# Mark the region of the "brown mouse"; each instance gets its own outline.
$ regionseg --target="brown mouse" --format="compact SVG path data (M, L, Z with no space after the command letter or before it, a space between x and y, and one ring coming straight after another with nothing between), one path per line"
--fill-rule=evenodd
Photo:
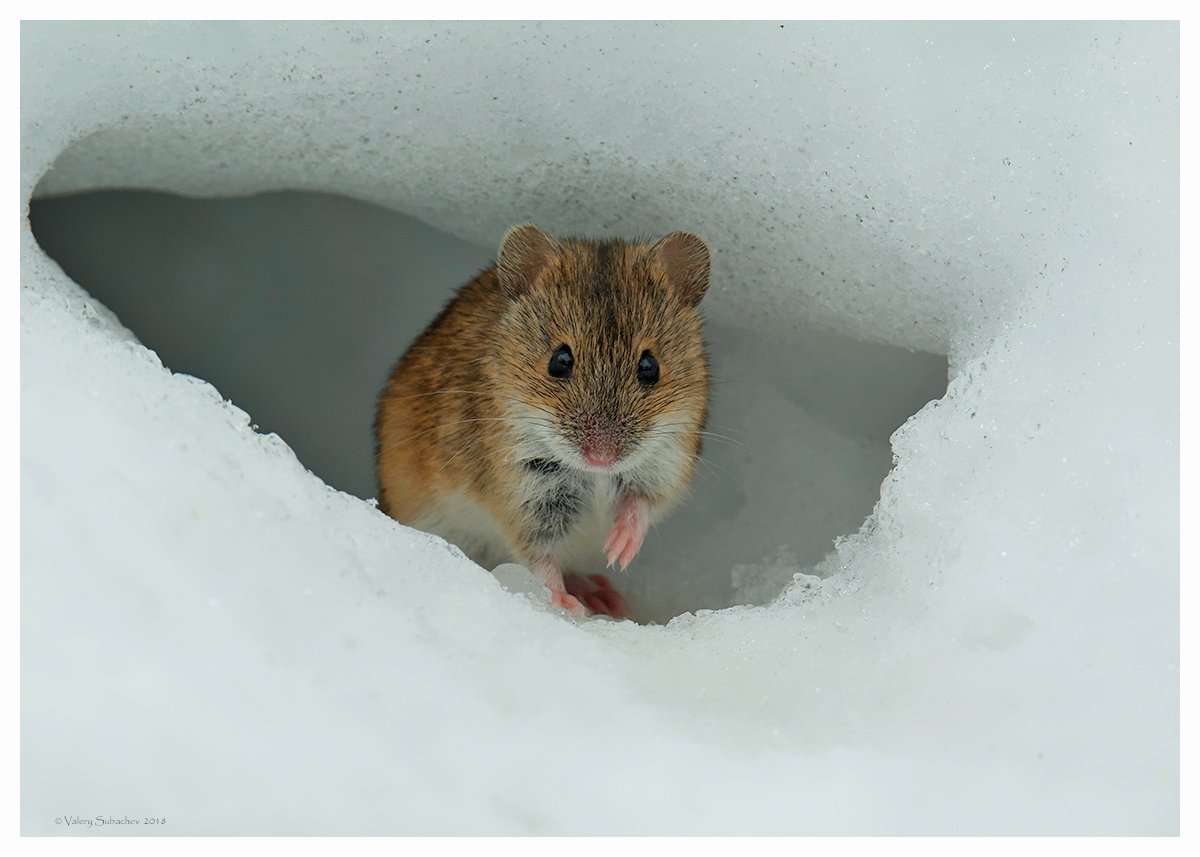
M446 538L487 569L507 561L525 564L552 593L553 602L580 616L590 610L620 617L626 612L623 599L603 575L584 573L603 557L625 569L638 552L649 527L681 498L699 459L709 396L709 370L698 306L709 285L710 255L706 243L691 233L675 232L658 241L555 239L535 225L522 225L504 235L496 263L464 286L398 362L380 398L375 425L380 509L398 521Z

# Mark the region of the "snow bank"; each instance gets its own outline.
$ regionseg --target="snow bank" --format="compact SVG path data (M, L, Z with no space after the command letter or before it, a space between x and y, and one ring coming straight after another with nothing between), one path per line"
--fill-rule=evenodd
M140 833L1167 833L1178 832L1178 29L1170 25L497 25L25 24L22 34L22 194L136 186L213 196L285 188L336 192L392 206L469 241L491 246L507 225L528 218L559 232L655 233L666 223L709 235L717 249L709 317L770 347L803 321L881 343L948 354L950 388L892 436L896 463L873 516L816 569L780 559L734 571L748 599L807 570L771 605L687 614L664 626L569 621L502 587L439 540L393 525L361 501L327 488L208 384L168 371L22 235L22 831L79 832L55 819L103 814L168 818Z

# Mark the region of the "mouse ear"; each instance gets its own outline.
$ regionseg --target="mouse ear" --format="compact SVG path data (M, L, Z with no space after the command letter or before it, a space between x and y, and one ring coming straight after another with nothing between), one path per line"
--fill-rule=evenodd
M561 252L559 246L550 235L535 225L526 224L509 229L501 243L497 259L497 275L502 290L511 298L517 298L529 290L540 272Z
M679 231L667 235L651 248L651 256L662 268L669 283L689 306L698 306L708 288L710 275L710 253L707 244L695 234Z

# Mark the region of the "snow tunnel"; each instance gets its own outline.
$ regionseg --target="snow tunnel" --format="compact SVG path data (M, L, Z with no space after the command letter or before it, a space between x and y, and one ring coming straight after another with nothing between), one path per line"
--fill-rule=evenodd
M383 208L337 196L291 192L236 199L206 200L144 192L110 191L34 199L29 217L35 239L72 279L102 303L170 368L209 381L265 432L277 432L304 464L331 486L365 499L374 497L372 418L374 405L391 365L461 285L493 261L495 253ZM748 328L714 314L706 326L716 376L708 447L687 504L655 529L642 557L646 573L620 575L615 583L627 593L633 618L662 622L685 612L764 602L779 594L798 569L811 569L831 550L835 539L855 532L871 512L892 461L888 437L913 413L945 392L946 357L858 340L786 317L781 324Z
M406 23L25 24L22 29L22 656L22 832L74 833L98 801L170 823L137 833L1169 833L1178 830L1178 28L1172 24ZM560 234L649 235L689 228L713 246L713 285L704 303L715 378L710 442L689 500L655 531L621 585L639 622L569 621L531 595L510 592L439 539L399 526L374 510L370 427L375 399L391 364L458 286L491 261L505 228L529 220Z

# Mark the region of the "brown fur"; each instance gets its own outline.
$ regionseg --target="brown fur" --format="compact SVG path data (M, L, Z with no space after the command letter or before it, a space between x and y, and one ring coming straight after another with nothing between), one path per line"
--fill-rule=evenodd
M675 470L644 478L632 471L619 484L618 491L639 491L657 517L675 502L684 490L699 457L709 389L708 365L697 306L708 284L708 250L696 236L678 232L658 243L567 239L555 242L535 227L519 227L504 240L498 262L465 285L398 362L380 398L375 427L380 509L400 522L419 525L441 498L465 494L489 512L505 533L511 560L528 563L554 557L553 538L538 518L541 507L528 501L531 459L539 460L528 432L553 430L570 447L599 430L630 455L652 435L675 444L687 462ZM562 343L571 347L575 363L569 379L552 378L546 370L551 355ZM652 387L637 382L637 364L647 349L658 359L661 377Z

